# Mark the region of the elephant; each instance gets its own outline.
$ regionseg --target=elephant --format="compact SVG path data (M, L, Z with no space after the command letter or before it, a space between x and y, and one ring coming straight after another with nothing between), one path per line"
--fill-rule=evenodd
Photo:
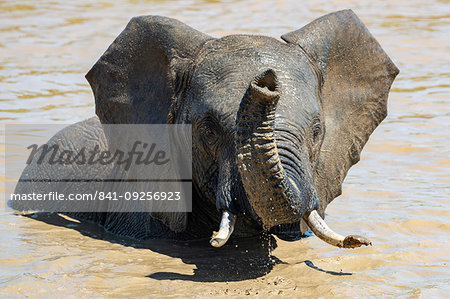
M200 32L175 19L158 16L142 16L133 18L86 75L94 93L96 117L75 124L58 133L52 141L67 146L86 143L88 139L102 139L102 124L186 124L192 126L192 213L75 213L73 217L97 222L113 233L138 239L165 238L184 239L209 237L216 227L210 242L213 247L223 246L232 235L243 237L268 232L289 240L297 240L310 229L322 240L337 247L350 248L372 244L366 238L354 235L344 237L330 229L324 220L326 206L342 192L342 184L350 167L359 161L362 149L375 129L387 115L387 98L392 83L399 71L359 18L350 10L343 10L320 17L298 30L285 34L279 39L256 35L232 35L216 38ZM51 184L25 185L19 181L15 192L46 191L52 188ZM23 171L22 178L43 171L37 163L32 163ZM71 165L63 167L62 172L89 172L93 169L73 169Z

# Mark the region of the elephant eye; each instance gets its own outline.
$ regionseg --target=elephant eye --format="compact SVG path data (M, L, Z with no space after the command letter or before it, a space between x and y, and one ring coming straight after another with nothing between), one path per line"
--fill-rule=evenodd
M210 146L214 145L217 141L218 137L218 134L216 129L217 125L214 121L209 118L205 118L199 128L199 133L201 138L204 142L206 145Z
M215 131L210 128L205 128L202 132L203 137L207 144L211 145L214 144L217 138Z

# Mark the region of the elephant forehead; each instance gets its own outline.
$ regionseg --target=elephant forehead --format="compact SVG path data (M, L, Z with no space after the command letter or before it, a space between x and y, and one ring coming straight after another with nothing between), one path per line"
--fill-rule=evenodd
M316 109L317 99L317 78L306 55L298 47L286 44L270 37L258 36L234 35L208 42L199 54L191 80L190 96L197 104L197 111L216 110L220 114L230 114L234 116L245 93L251 81L258 75L270 68L276 72L280 86L282 97L278 108L279 112L291 114L293 107L297 109Z
M248 84L255 76L269 68L275 69L280 80L284 77L292 78L299 77L307 77L312 75L308 60L304 54L298 47L286 44L270 37L258 36L232 35L208 42L204 47L197 57L195 75L197 81L206 85L213 84L219 84L224 81L231 81L238 80Z
M303 90L316 88L317 79L309 60L304 53L299 47L284 43L273 38L262 36L232 35L207 42L197 57L192 78L192 84L202 90L215 89L227 86L244 92L254 77L269 69L273 69L276 73L280 84L280 90L284 93L294 92L297 87Z

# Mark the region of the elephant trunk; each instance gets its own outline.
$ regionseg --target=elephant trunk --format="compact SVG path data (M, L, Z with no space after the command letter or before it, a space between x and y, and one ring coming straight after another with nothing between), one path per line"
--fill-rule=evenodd
M317 212L318 196L314 186L309 159L301 158L301 170L293 176L289 177L284 169L279 156L275 135L275 110L280 97L279 86L275 72L269 69L253 80L242 100L237 116L236 147L238 155L237 160L243 183L249 202L263 223L265 229L281 224L298 222L303 218L307 224L319 238L328 243L337 247L350 248L358 247L362 245L371 245L370 241L360 236L352 235L344 237L331 230Z
M303 205L310 200L303 201L299 190L293 185L293 181L286 174L281 163L277 148L274 129L276 108L280 95L278 82L275 72L269 69L253 80L241 102L237 117L236 147L238 155L237 159L242 179L250 204L261 219L266 229L279 224L298 222L308 209Z

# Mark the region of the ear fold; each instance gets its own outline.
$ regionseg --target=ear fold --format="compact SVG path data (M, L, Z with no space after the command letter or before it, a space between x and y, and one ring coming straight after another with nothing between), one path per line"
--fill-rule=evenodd
M344 10L321 17L300 29L282 36L282 39L289 43L297 44L319 64L323 71L323 86L321 92L326 133L318 160L315 173L315 182L320 200L320 210L322 217L326 207L333 199L341 194L341 186L349 168L359 161L360 153L370 135L387 114L387 103L388 93L392 83L399 71L364 25L351 10Z
M172 100L175 96L177 87L181 89L184 77L180 72L184 71L204 42L212 38L174 19L156 16L142 16L131 19L124 31L116 39L93 67L86 76L94 92L96 104L96 113L102 123L120 124L155 123L166 123Z

